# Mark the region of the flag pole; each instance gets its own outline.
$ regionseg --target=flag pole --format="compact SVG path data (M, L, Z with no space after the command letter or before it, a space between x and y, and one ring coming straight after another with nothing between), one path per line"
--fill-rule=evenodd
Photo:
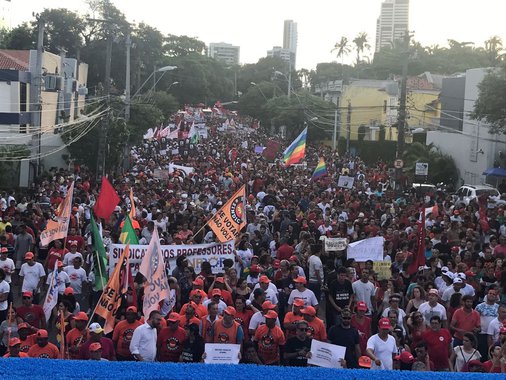
M60 334L61 338L60 347L60 353L61 359L65 359L65 317L63 312L61 313L60 314Z
M12 319L13 303L11 302L9 307L8 326L8 337L7 341L8 345L7 344L9 353L10 351L10 347L9 343L11 336L11 331L10 324L12 323Z

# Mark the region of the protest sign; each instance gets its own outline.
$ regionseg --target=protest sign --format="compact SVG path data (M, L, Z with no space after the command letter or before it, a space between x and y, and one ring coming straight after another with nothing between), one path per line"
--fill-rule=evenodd
M340 251L345 250L348 244L347 239L345 238L325 238L324 245L325 243L325 250L326 252L335 251Z
M158 179L167 180L169 177L169 172L166 170L158 169L154 169L153 172L153 177Z
M353 188L354 182L354 177L344 176L346 175L340 175L339 177L337 186L349 189Z
M239 355L241 344L221 344L205 343L205 352L206 356L204 360L205 364L239 364Z
M373 269L374 271L377 275L377 279L379 280L386 279L390 279L391 277L391 262L389 261L374 261L373 264Z
M323 342L313 339L311 343L311 352L312 356L308 360L308 364L315 365L320 367L331 368L342 368L340 361L340 359L344 359L346 351L346 347L335 345L328 343Z
M234 259L234 241L223 243L200 244L188 245L162 245L161 250L166 266L170 266L171 272L176 266L176 258L183 255L187 257L190 266L194 267L196 273L200 273L202 262L209 261L211 265L213 273L218 273L223 272L223 261L228 258ZM133 273L134 277L138 271L141 262L148 249L148 245L130 245L129 263ZM111 250L109 257L109 270L111 273L118 260L125 246L124 244L113 244Z
M384 238L380 236L366 239L351 243L348 245L347 254L347 259L354 259L358 262L364 262L368 260L377 261L383 261L383 252Z

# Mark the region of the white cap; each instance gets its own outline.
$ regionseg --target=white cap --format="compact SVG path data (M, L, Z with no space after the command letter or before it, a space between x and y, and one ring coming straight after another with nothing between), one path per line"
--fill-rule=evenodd
M91 325L90 323L89 330L90 332L97 333L97 334L103 332L103 329L99 323L92 323Z
M361 211L358 215L359 218L361 218L365 217L364 213L362 212Z
M453 280L453 284L459 283L463 283L463 280L459 277L455 277Z
M466 277L465 273L459 272L458 274L457 272L457 277L463 279L461 280L466 280L467 277Z
M449 272L449 268L447 266L443 266L441 269L441 270L443 273L448 272Z

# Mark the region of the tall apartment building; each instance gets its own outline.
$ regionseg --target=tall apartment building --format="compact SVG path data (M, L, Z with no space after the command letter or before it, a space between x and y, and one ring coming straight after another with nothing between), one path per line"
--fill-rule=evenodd
M219 43L210 43L208 53L209 56L216 59L226 63L228 65L238 65L240 56L240 46L234 46L231 44L221 42Z
M386 46L391 46L392 43L397 40L402 40L405 32L409 30L409 0L385 0L381 5L381 12L379 18L377 19L376 32L376 38L375 51L377 52Z
M0 29L10 29L11 27L11 1L9 0L0 0Z
M295 69L296 65L297 41L298 37L297 28L297 23L292 20L284 20L283 44L283 49L290 52L290 62L292 69Z

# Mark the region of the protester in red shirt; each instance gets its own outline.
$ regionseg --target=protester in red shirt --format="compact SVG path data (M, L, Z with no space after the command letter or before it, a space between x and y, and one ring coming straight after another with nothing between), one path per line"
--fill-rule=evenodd
M477 311L473 309L473 303L474 297L469 295L462 296L463 307L456 310L453 314L449 329L454 332L454 341L453 345L454 347L462 345L463 335L468 332L475 334L481 332L480 315Z
M264 365L280 365L280 348L285 345L286 342L284 334L280 327L276 325L276 320L278 316L276 312L270 309L265 315L265 324L259 326L256 331L254 336L254 340L256 343L258 355Z
M45 315L43 309L40 305L33 304L33 296L32 292L27 291L22 293L22 305L17 308L17 312L18 316L22 318L25 322L36 329L41 328L45 328L46 322Z
M137 327L143 324L137 319L138 316L136 307L132 306L126 308L125 319L117 323L113 331L113 335L112 339L114 343L116 348L117 360L122 361L134 360L134 359L130 352L130 343L134 332Z
M186 338L186 333L184 329L179 326L180 315L172 311L167 318L167 327L163 328L158 335L157 340L157 359L162 362L178 362L183 349L183 345Z
M434 369L437 371L452 371L453 369L452 365L449 359L453 350L451 345L452 339L450 332L447 329L441 328L441 320L439 316L433 316L430 320L430 328L423 333L422 338L427 344L428 352L430 358L434 364Z
M100 343L102 350L102 358L106 359L110 361L116 361L116 356L114 348L114 344L112 340L103 336L104 329L98 323L92 323L89 327L89 339L80 347L79 356L80 360L90 360L90 353L89 348L92 343Z

